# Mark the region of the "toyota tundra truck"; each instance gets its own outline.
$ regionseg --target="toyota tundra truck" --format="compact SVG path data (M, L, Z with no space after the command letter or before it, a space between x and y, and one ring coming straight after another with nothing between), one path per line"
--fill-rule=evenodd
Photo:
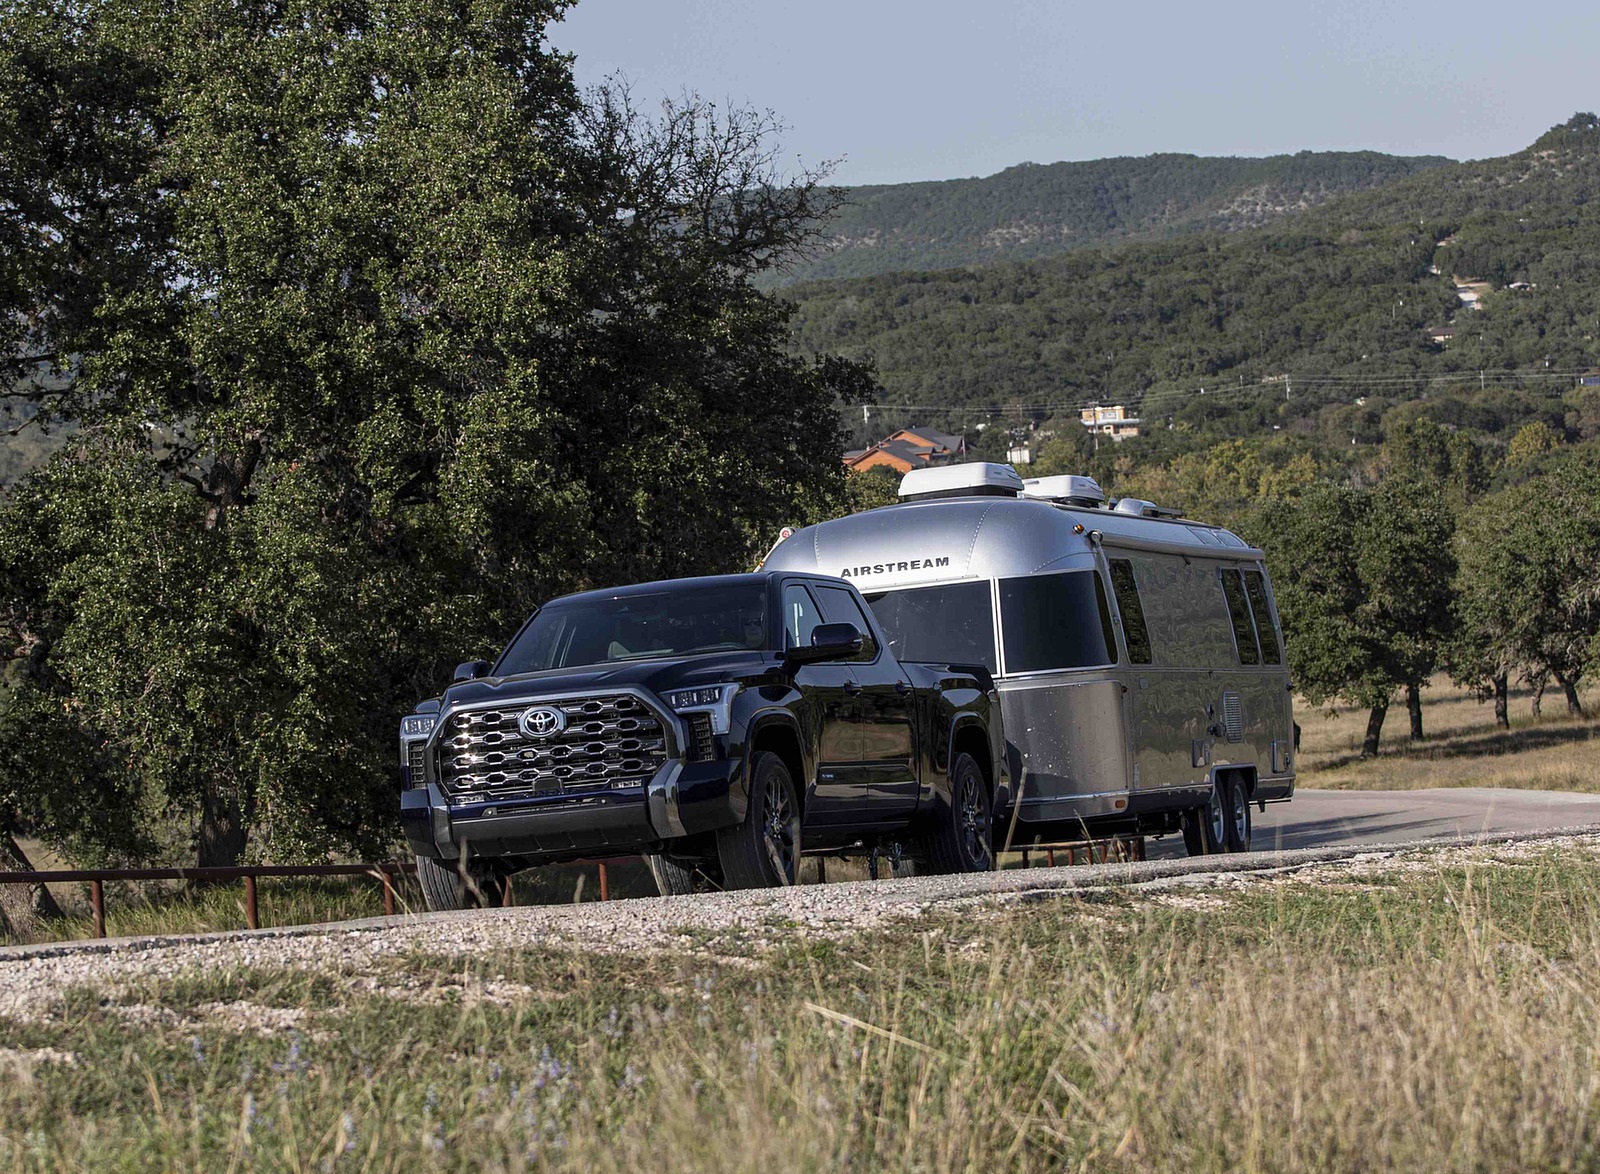
M423 702L401 722L402 820L429 908L498 903L512 872L555 861L643 855L663 894L796 884L802 854L886 853L939 873L991 868L995 811L1009 805L1010 787L998 695L984 666L898 662L862 596L846 581L815 574L770 572L664 581L576 594L552 600L533 614L495 662L463 663L443 696Z

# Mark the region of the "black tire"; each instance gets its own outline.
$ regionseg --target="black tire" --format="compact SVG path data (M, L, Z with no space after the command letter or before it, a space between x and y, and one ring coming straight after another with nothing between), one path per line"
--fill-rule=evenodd
M1252 813L1247 786L1243 777L1236 775L1230 779L1227 789L1226 847L1229 852L1241 853L1250 852L1253 824Z
M1228 851L1227 830L1227 803L1228 780L1223 777L1214 781L1209 800L1204 806L1192 809L1184 815L1183 832L1186 850L1190 856L1212 855Z
M661 896L686 895L715 890L721 887L715 874L715 867L706 862L679 859L662 855L646 855L645 860Z
M725 889L742 889L786 886L797 884L801 851L801 821L798 797L789 769L781 757L772 752L759 752L753 761L749 801L745 818L739 824L718 830L716 840Z
M921 836L921 853L933 875L990 871L994 865L992 808L987 781L980 766L970 755L963 752L955 755L950 774L951 793L949 797L937 796L931 818Z
M503 880L490 868L480 863L462 865L461 861L451 862L417 855L416 860L418 878L427 909L435 912L499 906L503 903Z

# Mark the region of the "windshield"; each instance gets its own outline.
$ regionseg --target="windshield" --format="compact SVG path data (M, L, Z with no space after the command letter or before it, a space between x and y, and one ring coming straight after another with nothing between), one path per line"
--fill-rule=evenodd
M768 650L765 585L760 582L707 587L675 588L620 597L556 601L541 609L502 656L495 673L504 676L550 669L737 650Z

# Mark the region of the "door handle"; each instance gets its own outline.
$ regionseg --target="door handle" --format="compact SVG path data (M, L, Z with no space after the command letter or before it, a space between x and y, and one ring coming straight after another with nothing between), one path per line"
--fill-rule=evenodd
M846 695L852 697L858 696L862 691L862 686L858 683L854 681L848 681L843 685L843 690Z
M903 696L911 692L911 688L905 681L897 681L895 685L895 690L897 694Z

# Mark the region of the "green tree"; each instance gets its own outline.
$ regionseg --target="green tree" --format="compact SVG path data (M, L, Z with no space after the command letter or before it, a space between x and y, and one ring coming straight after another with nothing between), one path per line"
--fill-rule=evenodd
M1421 738L1420 689L1438 663L1450 631L1449 586L1455 564L1450 543L1454 521L1436 491L1394 478L1369 491L1318 484L1295 498L1272 500L1257 513L1247 529L1267 551L1284 625L1289 663L1297 688L1315 705L1339 698L1370 709L1362 756L1375 756L1388 709L1397 688L1406 689L1412 738Z
M787 307L753 290L751 278L803 246L833 199L816 174L779 173L772 117L688 99L645 119L616 88L580 97L567 59L544 43L559 0L497 0L457 7L417 0L293 1L275 6L10 0L0 20L0 313L25 374L45 367L55 379L44 407L77 428L67 448L0 505L12 691L2 719L59 753L0 758L13 806L57 839L124 853L197 850L201 863L320 855L341 844L374 851L391 835L390 746L397 713L436 688L444 665L494 648L544 597L588 585L747 567L798 503L842 496L836 395L863 378L850 364L787 354ZM110 829L63 809L115 811Z
M1501 677L1518 669L1533 677L1549 674L1561 685L1570 713L1585 714L1578 690L1583 677L1595 671L1600 657L1600 456L1590 453L1484 499L1465 519L1459 544L1460 571L1458 589L1463 626L1475 655L1462 659Z

